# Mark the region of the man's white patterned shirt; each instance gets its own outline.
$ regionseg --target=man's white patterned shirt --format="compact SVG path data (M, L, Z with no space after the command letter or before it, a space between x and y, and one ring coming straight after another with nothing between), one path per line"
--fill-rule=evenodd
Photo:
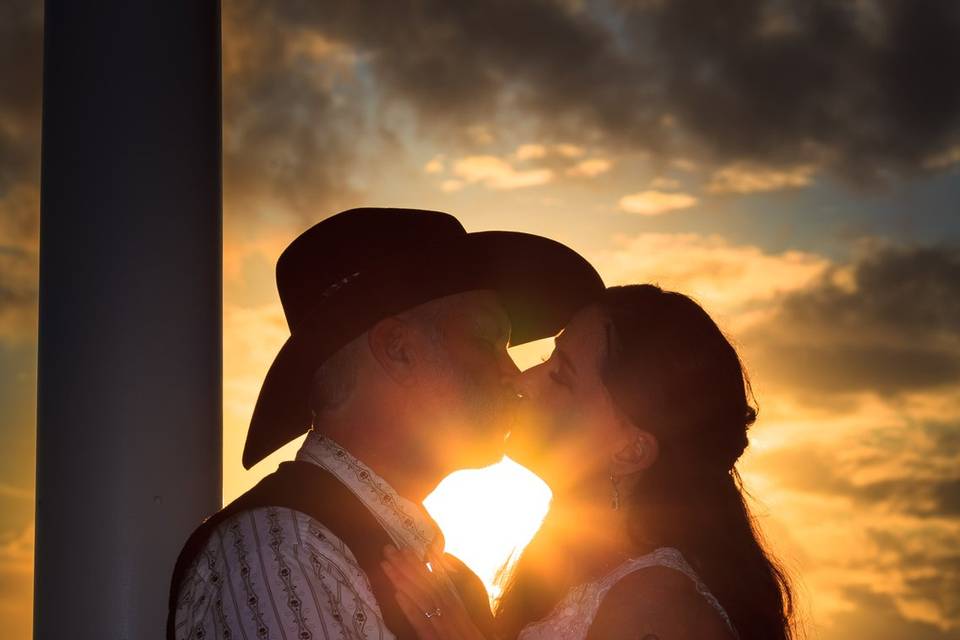
M367 578L351 552L327 527L303 513L282 507L264 507L238 513L215 528L203 551L187 572L178 595L175 620L177 640L215 638L238 640L306 640L310 639L391 640L395 637L386 627ZM314 463L332 474L354 493L378 520L398 547L408 547L424 558L430 545L443 545L438 527L420 505L399 496L382 478L331 439L311 431L298 453L297 460Z

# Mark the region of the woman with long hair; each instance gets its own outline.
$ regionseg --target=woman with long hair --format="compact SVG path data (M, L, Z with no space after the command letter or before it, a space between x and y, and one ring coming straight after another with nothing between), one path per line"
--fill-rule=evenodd
M555 493L550 515L521 558L497 609L498 636L504 640L665 639L681 638L759 640L791 639L792 598L787 576L763 546L760 534L746 504L736 463L748 445L747 431L756 418L749 382L734 348L706 312L687 296L648 284L608 288L600 301L580 311L557 339L551 358L523 374L523 390L530 416L511 436L511 456L543 476ZM388 552L385 568L398 589L398 601L422 640L481 637L436 576L407 554ZM442 571L442 559L436 557L432 571Z

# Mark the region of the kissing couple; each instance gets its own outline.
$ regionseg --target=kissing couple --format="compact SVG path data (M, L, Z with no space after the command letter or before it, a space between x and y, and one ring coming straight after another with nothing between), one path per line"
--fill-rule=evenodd
M341 212L313 226L293 241L277 260L278 290L291 333L265 377L242 453L246 469L303 433L308 435L296 456L196 529L183 548L171 580L167 639L534 640L777 640L791 637L791 592L784 572L764 548L742 492L735 464L748 445L747 431L756 416L747 378L734 348L705 311L687 296L645 284L606 288L594 268L570 248L541 236L501 231L467 233L455 217L435 211L367 208ZM554 491L551 512L525 551L493 614L483 583L464 564L443 551L443 536L420 503L449 472L496 463L506 453L544 478ZM557 335L555 351L544 363L520 373L506 347Z

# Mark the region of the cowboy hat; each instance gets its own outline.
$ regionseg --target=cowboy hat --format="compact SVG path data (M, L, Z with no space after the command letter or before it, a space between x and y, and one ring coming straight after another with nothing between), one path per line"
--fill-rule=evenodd
M447 295L479 289L496 290L512 324L511 345L556 335L575 311L603 290L603 282L593 267L575 251L553 240L525 233L501 231L468 233L456 218L443 212L386 208L362 208L345 211L321 221L298 236L281 254L276 268L278 291L291 335L279 351L266 376L254 410L243 453L243 466L249 468L277 449L307 431L311 425L309 394L314 372L322 362L384 318Z

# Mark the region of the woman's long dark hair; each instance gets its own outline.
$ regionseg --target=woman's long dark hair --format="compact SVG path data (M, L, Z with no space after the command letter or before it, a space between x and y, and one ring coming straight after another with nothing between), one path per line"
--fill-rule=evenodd
M736 351L707 313L689 297L648 284L608 288L599 304L610 321L608 331L609 351L603 373L605 383L618 408L638 426L654 435L659 443L659 459L643 474L626 500L631 532L643 546L668 546L678 548L727 612L741 640L790 640L793 599L786 573L763 547L760 533L746 505L739 475L733 466L748 445L747 431L756 417L749 383ZM549 517L543 531L524 553L497 612L498 626L503 638L514 638L525 624L545 616L571 585L544 579L532 568L557 551L540 544L551 537Z

